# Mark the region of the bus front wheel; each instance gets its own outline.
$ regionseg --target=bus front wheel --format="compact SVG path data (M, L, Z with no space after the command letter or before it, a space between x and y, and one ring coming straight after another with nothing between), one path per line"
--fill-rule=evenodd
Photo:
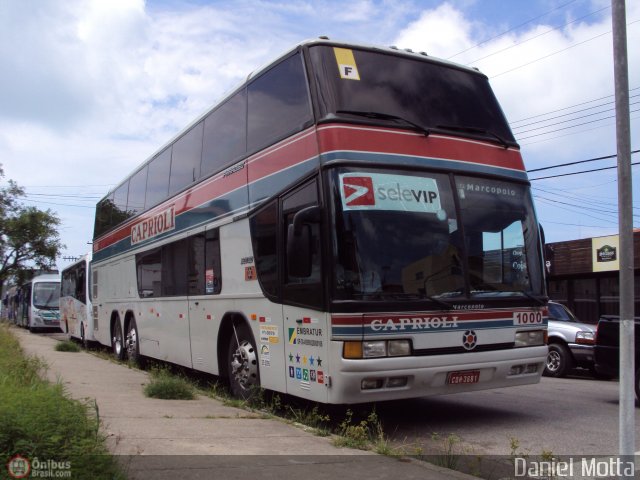
M258 362L258 356L252 334L246 325L242 324L235 326L231 335L228 352L228 368L230 388L231 392L234 397L246 400L250 399L256 392L260 384Z

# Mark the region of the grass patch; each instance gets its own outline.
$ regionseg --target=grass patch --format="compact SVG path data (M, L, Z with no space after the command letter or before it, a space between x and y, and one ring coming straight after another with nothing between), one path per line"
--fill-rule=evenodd
M58 342L55 347L55 350L61 352L80 352L81 350L79 346L74 342L70 340L66 340L64 341Z
M144 393L147 397L163 399L168 399L191 400L195 398L196 394L196 387L188 380L181 376L173 374L166 368L155 368L150 371L151 382L144 387Z
M17 453L31 461L32 466L48 462L64 465L66 470L71 470L71 478L125 479L113 456L109 455L104 443L104 438L99 431L99 419L96 406L82 403L68 397L61 384L51 384L41 379L40 374L47 370L43 360L25 356L17 340L6 325L0 323L0 462L3 466Z

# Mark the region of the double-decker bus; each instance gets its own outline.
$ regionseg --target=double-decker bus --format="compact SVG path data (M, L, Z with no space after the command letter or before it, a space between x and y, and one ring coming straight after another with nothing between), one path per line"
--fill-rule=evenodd
M59 327L59 306L60 278L58 274L38 274L21 286L18 294L19 302L16 318L17 325L27 328L32 332L45 329L53 329L57 330Z
M97 204L93 249L92 292L96 340L111 346L118 357L151 357L228 378L233 394L247 397L257 386L321 402L349 404L537 383L545 365L547 316L540 235L525 169L517 144L485 75L475 70L411 51L341 43L322 38L302 43L248 77L244 83L154 154Z
M71 337L80 340L85 347L91 342L95 341L93 316L90 295L90 271L91 253L88 253L61 271L60 297L59 303L60 309L60 329Z

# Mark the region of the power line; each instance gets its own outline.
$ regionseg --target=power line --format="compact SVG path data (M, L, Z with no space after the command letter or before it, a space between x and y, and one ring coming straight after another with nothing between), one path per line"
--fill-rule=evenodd
M34 200L25 199L22 201L24 201L37 204L52 205L69 207L88 208L94 209L95 205L90 206L86 205L63 204L61 203L50 202L35 200Z
M578 201L584 204L588 204L600 206L608 206L618 208L618 203L614 198L610 198L611 202L606 202L607 197L603 197L599 196L597 200L592 199L594 198L571 194L564 192L564 189L546 189L539 187L532 187L533 192L539 191L565 199L576 201ZM640 206L633 205L634 209L640 208ZM555 191L552 190L558 190L562 193Z
M554 110L548 112L535 115L518 120L509 122L511 125L532 119L550 114L555 113L591 103L613 97L615 96L612 94L606 96L586 101ZM640 87L636 87L628 90L631 92L640 89ZM614 103L614 101L610 101L612 102L607 102L607 104ZM595 108L594 106L589 108Z
M601 160L616 158L617 154L605 156L595 158L578 161L561 164L545 167L534 169L527 170L528 173L530 173L567 166L585 163ZM640 150L635 150L630 153L633 154L640 152Z
M523 26L528 24L545 16L572 3L573 3L577 0L572 0L568 2L552 9L542 14L528 20L499 34L489 38L475 45L453 55L447 58L447 60L451 59L461 54L471 50L480 46L490 41L500 37Z
M591 131L599 129L605 127L609 126L613 126L615 122L611 122L606 124L595 127L590 128L581 130L575 132L567 133L560 135L539 140L522 143L520 143L520 146L534 145L535 144L549 141L567 136L571 136ZM640 117L632 117L631 120L636 120ZM553 133L552 131L548 133Z
M492 76L488 78L492 79L503 75L532 64L550 57L568 50L586 43L594 40L603 36L611 33L611 30L585 40L571 45L567 47L549 54L526 63ZM629 26L640 21L640 19L627 23L627 26Z
M556 208L575 213L595 219L604 222L612 223L613 224L617 224L617 217L615 221L613 221L609 218L604 218L596 216L577 210L563 206L559 206L547 201L543 199L540 199L540 202L550 204Z
M617 166L613 166L611 167L607 167L596 169L588 170L577 172L562 174L555 175L551 176L541 177L533 179L528 179L531 181L553 178L568 176L580 174L584 173L588 173L607 170L613 169L617 169ZM630 165L634 166L640 164L640 162L635 162Z
M564 130L565 130L595 123L613 118L615 118L615 114L604 118L603 118L577 124L561 128L558 128L552 131L535 134L523 137L518 137L522 140L525 140L531 138L537 137L542 135L546 135ZM630 113L637 113L640 109L632 110L631 109ZM546 127L541 127L544 128ZM536 130L538 129L533 129Z
M565 27L585 18L592 15L611 8L609 5L600 9L587 14L557 27L554 27L546 31L524 40L484 56L480 58L467 63L468 66L472 65L485 59L510 49L521 45L535 39L548 34L554 31L557 31Z
M597 213L608 214L613 214L617 215L618 211L616 210L605 210L597 208L591 207L585 207L581 205L578 205L558 200L552 199L538 195L535 197L542 200L543 199L551 202L569 206L578 208L583 209L588 209L588 211ZM632 216L640 218L640 215L634 215Z
M545 220L542 220L541 218L540 222L544 224L554 224L571 226L575 226L589 228L595 228L610 229L614 227L598 225L600 226L592 225L575 224L563 222L557 222Z
M554 123L550 123L527 130L522 130L517 133L525 133L562 124L597 115L606 113L615 110L615 105L614 107L599 111L571 118ZM530 126L573 115L590 110L606 106L613 105L613 101L608 103L587 108L545 119L514 127L514 131L525 127ZM637 101L628 105L632 106L637 105L639 102ZM632 97L630 98L640 97L640 94Z
M91 185L84 184L80 185L21 185L21 187L26 188L77 188L98 187L112 187L116 184L97 184Z
M575 44L573 44L560 50L551 53L526 63L502 72L498 74L492 76L491 79L498 77L516 70L532 64L563 52L583 44L594 40L603 36L611 33L611 30L603 33L596 36Z
M26 193L25 196L41 197L59 199L66 199L70 198L75 199L98 200L103 197L97 194L66 194L62 193L58 194L42 193Z

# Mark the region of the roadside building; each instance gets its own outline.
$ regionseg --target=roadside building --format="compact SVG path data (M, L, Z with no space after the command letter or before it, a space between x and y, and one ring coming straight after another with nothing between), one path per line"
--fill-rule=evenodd
M596 323L601 315L619 315L619 237L615 235L552 243L546 244L545 255L549 298L568 306L580 320L586 323ZM634 251L635 315L640 316L640 228L634 231Z

